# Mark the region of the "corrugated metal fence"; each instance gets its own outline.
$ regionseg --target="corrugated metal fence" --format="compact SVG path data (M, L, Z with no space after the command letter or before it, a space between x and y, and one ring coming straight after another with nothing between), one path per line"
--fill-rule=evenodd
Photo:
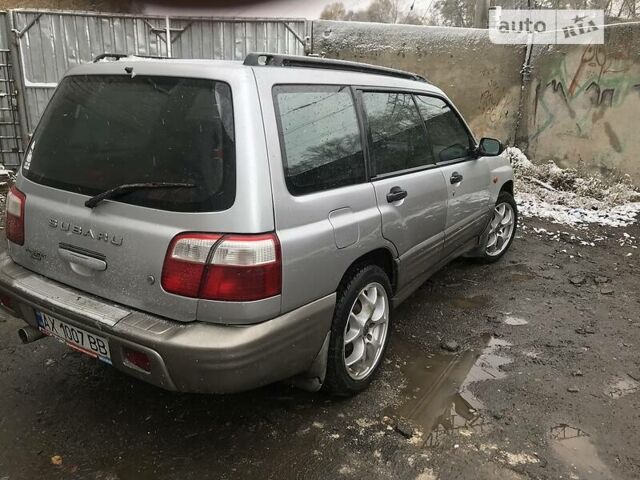
M307 21L299 19L257 19L158 17L80 12L33 10L11 10L0 17L0 52L4 52L8 62L16 66L11 75L11 66L6 67L7 81L0 77L1 114L0 126L1 160L5 165L17 165L22 148L21 139L11 138L11 128L25 137L33 131L59 80L65 71L77 64L89 62L101 52L164 56L178 58L197 58L241 60L250 52L263 51L302 55L306 53L308 30ZM10 109L4 110L6 102L14 103ZM15 80L15 88L10 88L11 80ZM0 67L0 74L4 74L4 67ZM13 93L3 92L2 87Z

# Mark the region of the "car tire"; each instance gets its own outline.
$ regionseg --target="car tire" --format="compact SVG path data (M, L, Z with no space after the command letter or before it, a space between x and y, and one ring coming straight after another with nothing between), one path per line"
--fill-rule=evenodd
M378 266L370 265L353 269L342 281L337 293L337 299L332 326L329 346L326 377L323 386L324 391L336 396L352 396L367 388L378 370L385 353L391 329L390 313L391 309L391 294L392 290L388 275ZM363 358L349 365L347 365L362 354Z
M501 191L495 205L488 233L480 250L480 258L486 263L492 263L498 261L509 249L515 237L518 224L518 214L517 205L513 196L509 192Z

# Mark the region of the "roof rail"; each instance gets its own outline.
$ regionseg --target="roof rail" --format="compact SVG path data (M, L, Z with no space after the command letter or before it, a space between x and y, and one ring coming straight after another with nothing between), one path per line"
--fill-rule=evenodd
M340 70L390 76L424 82L428 81L422 76L409 72L380 66L349 61L330 59L315 57L284 55L265 53L249 53L244 60L244 66L262 66L310 68Z
M131 57L135 57L153 59L169 59L169 57L161 56L144 55L123 53L103 53L98 55L93 59L93 63L97 62L104 59L111 58L117 61L123 58Z

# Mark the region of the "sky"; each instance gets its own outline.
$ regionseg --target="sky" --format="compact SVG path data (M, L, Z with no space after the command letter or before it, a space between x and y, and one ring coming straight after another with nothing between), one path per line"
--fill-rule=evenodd
M166 2L154 0L136 0L137 4L142 13L151 15L220 16L257 17L278 17L318 19L324 7L336 0L274 0L262 1L254 3L226 1L184 0L180 2L183 6L176 6L176 2ZM371 0L341 0L346 8L356 10L364 8L369 4ZM404 0L407 4L407 11L412 0ZM422 1L416 0L416 8Z

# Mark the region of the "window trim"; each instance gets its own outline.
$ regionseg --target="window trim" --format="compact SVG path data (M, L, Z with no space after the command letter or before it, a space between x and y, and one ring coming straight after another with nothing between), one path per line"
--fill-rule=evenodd
M353 85L349 84L335 83L279 83L271 85L271 94L276 122L281 158L280 164L281 164L285 185L289 194L295 197L301 197L328 192L363 184L368 182L370 173L369 169L368 154L368 146L363 135L363 125L361 121L357 100ZM318 190L306 193L296 193L291 190L287 177L285 167L288 164L281 119L280 110L278 103L276 90L283 87L290 87L299 88L304 87L311 88L310 91L314 88L319 90L332 88L334 89L345 88L349 92L356 117L356 122L358 127L364 166L364 176L359 180L353 183L346 185Z
M444 94L437 92L427 92L417 89L381 86L357 85L353 85L352 88L357 92L369 91L395 93L406 93L414 96L426 96L436 98L442 100L455 114L461 122L468 134L474 146L479 145L469 126L466 121L457 108Z
M416 106L421 117L426 130L429 143L431 143L430 136L420 109L417 105L417 101L415 97L420 96L424 96L438 99L443 101L454 114L465 130L470 141L470 147L473 149L477 148L477 142L470 128L456 107L449 101L441 95L436 94L418 93L413 94ZM469 152L466 156L460 157L445 161L439 161L438 159L434 159L437 166L446 166L463 162L475 159L475 157Z
M438 166L437 162L433 162L423 165L381 174L377 175L370 153L371 146L373 142L371 131L366 111L362 94L367 92L380 93L396 93L410 95L419 117L422 123L422 128L425 133L425 137L428 143L429 138L424 121L415 100L415 91L410 89L387 87L363 86L352 86L358 100L358 114L362 117L362 121L366 134L366 146L367 144L366 157L368 180L371 182L432 169Z
M431 170L438 168L441 165L433 164L428 164L430 165L425 165L391 172L371 177L370 181L374 182L377 181L400 176L405 175Z

